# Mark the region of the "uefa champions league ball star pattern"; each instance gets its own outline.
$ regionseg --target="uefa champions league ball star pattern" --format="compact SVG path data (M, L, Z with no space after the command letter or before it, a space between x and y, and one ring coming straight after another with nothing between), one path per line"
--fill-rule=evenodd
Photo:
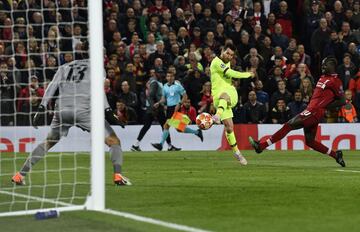
M207 130L211 128L213 124L213 120L211 115L208 113L200 113L196 118L196 123L198 127L202 130Z

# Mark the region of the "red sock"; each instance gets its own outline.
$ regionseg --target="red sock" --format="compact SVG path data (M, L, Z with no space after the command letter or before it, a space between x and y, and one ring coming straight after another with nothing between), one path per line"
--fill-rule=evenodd
M285 123L281 129L280 129L268 139L267 140L260 143L260 148L263 150L270 145L275 143L285 137L292 129L288 123Z
M309 143L306 144L310 147L319 152L323 154L326 154L334 158L334 159L336 158L336 154L335 151L332 150L327 147L321 143L317 141L313 141Z

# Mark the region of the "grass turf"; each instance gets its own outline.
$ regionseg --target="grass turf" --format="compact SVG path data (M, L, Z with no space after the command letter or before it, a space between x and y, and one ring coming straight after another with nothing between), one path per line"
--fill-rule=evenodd
M106 204L108 208L213 231L350 231L357 231L360 223L360 172L336 172L339 169L360 171L360 154L355 151L344 151L347 168L341 168L331 159L315 152L305 151L265 151L261 156L245 150L249 163L248 167L241 167L229 152L166 152L126 153L124 169L126 175L131 179L133 186L117 188L111 184L111 163L107 161L106 186ZM165 228L98 213L81 211L75 212L63 213L59 219L36 221L31 217L20 217L0 218L0 229L6 231L59 231L172 231ZM68 202L70 197L84 195L88 190L88 186L82 184L88 177L85 167L75 175L71 168L74 162L74 157L63 157L61 163L55 154L53 159L48 157L46 162L41 162L33 171L40 170L45 167L56 170L60 162L65 173L55 172L51 174L53 178L46 178L47 184L61 180L70 183L76 180L80 185L76 187L75 196L72 190L62 187L61 197ZM25 156L18 158L17 162L11 162L10 155L3 155L0 163L1 173L11 173L8 169L20 166ZM32 176L32 184L41 186L44 181L42 174L34 172ZM87 167L88 163L88 155L81 155L76 158L77 166ZM54 185L53 189L46 189L46 197L58 196L58 186ZM8 182L8 176L1 176L1 189L6 189L11 186ZM40 196L44 195L44 188L32 189L32 195ZM0 195L0 203L10 199L6 196ZM15 190L27 194L29 188ZM84 199L73 199L76 204ZM9 205L0 205L1 210Z

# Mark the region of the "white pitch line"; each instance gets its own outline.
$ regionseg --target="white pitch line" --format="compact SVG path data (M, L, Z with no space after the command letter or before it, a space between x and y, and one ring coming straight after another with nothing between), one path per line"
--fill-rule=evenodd
M4 191L0 190L0 194L3 194L13 196L24 198L37 201L44 202L48 203L55 204L63 206L73 206L75 205L59 201L43 198L31 196L14 192Z
M117 211L110 209L104 209L106 210L100 212L123 217L137 221L139 221L152 224L169 228L181 231L192 232L209 232L211 231L196 228L178 224L163 221L151 218L141 216L129 213Z
M159 220L147 217L145 217L129 213L123 212L118 211L110 209L106 209L99 212L113 215L118 216L137 221L143 222L160 226L186 232L210 232L212 231L200 229L188 226ZM0 190L0 194L2 194L19 197L33 200L43 202L55 204L68 207L74 210L79 210L84 209L84 206L76 206L72 204L54 200L48 199L17 193ZM8 214L13 216L31 214L37 211L41 211L44 209L39 209L35 210L30 210L22 212L13 212ZM66 211L68 210L63 210Z
M338 169L334 171L343 172L347 172L356 173L360 173L360 170L348 170Z

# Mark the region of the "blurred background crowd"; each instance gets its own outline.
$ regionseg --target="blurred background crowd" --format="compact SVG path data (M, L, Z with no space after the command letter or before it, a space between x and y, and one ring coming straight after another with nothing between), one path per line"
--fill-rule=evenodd
M209 67L212 60L218 54L225 43L233 43L237 48L236 56L231 62L234 69L242 71L251 69L256 71L256 78L252 80L235 80L233 84L238 89L239 99L238 106L234 108L234 123L283 123L304 109L312 95L315 85L321 74L321 60L328 56L336 57L338 63L337 72L343 83L347 102L339 111L327 112L325 122L357 122L357 116L360 112L360 30L360 0L324 0L320 1L298 0L156 0L152 1L136 0L103 0L104 36L105 91L111 106L122 121L131 124L142 124L142 115L146 111L147 83L150 77L154 77L165 83L166 72L171 71L186 90L189 100L182 106L190 111L215 113L212 103ZM47 85L60 65L83 57L88 32L87 0L2 0L0 6L0 122L2 126L23 125L30 125L32 116L36 111Z

